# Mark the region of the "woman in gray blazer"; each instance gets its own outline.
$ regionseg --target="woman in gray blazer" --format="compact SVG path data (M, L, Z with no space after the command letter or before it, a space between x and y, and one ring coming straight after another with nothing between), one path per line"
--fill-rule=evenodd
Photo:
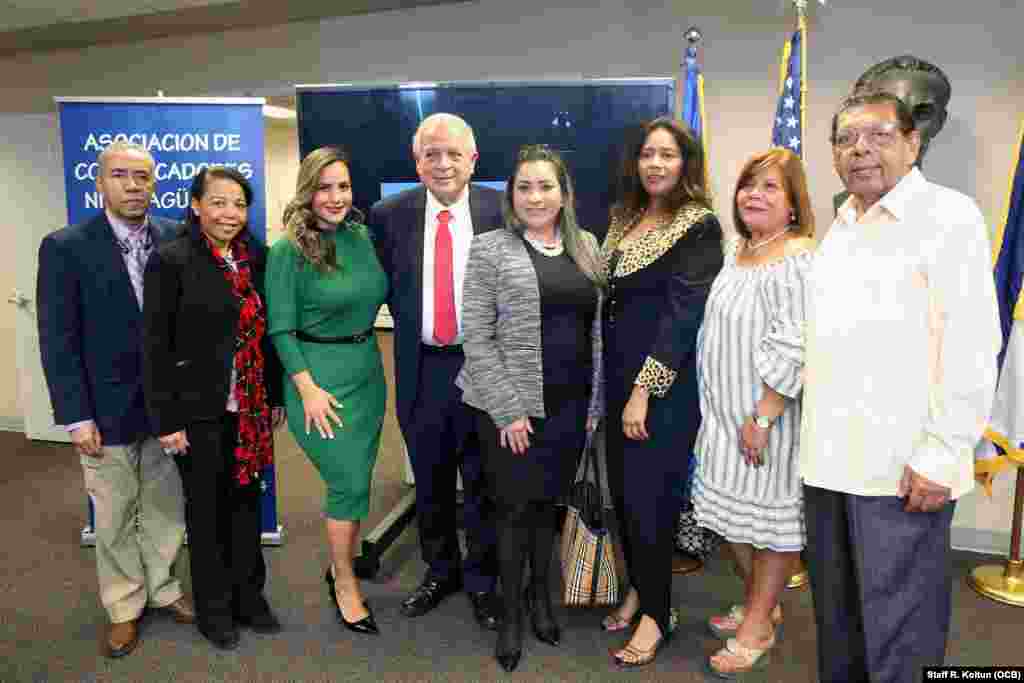
M505 611L494 654L506 672L515 669L520 659L523 604L531 611L533 632L539 640L557 646L561 634L553 616L549 570L555 532L553 504L571 485L587 431L593 429L603 411L600 308L603 273L596 238L576 225L572 184L562 157L546 147L531 145L521 149L504 197L505 228L475 236L471 247L464 288L463 315L465 363L458 379L464 402L476 409L488 491L496 506L498 525L498 557ZM521 592L524 558L530 558L532 581L525 593Z

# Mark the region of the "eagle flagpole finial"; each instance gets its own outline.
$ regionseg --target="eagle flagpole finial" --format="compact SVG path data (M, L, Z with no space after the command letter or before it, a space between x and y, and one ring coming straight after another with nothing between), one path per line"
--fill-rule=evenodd
M797 11L799 16L806 16L807 8L810 0L792 0L793 3ZM826 0L819 0L820 4L825 7L826 4Z

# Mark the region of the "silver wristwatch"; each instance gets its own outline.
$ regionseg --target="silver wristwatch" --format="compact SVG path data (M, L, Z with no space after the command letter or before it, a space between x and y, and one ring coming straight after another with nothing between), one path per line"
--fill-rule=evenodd
M752 416L754 422L756 426L762 429L769 429L772 425L774 421L767 417L761 416L756 413Z

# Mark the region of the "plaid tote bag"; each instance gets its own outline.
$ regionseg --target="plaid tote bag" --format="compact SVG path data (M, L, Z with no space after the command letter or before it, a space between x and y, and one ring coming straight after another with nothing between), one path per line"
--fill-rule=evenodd
M582 474L573 485L567 500L567 511L562 533L561 556L564 585L564 603L568 606L588 606L613 605L619 602L619 585L611 536L605 522L605 512L597 454L593 441L593 433L589 433L583 455Z

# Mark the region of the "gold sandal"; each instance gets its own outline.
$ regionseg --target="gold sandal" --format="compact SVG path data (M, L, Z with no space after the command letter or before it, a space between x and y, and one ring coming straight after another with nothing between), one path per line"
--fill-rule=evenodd
M727 615L717 615L710 618L707 623L708 628L711 634L720 639L724 640L734 636L745 618L745 608L741 605L733 605ZM775 639L782 639L783 625L781 609L778 605L773 611L771 619L775 632Z
M613 613L608 615L602 620L601 625L602 630L609 632L613 632L623 630L636 623L639 617L639 612L628 621L621 617ZM678 628L679 620L679 615L676 607L670 608L669 627L669 631L674 631Z
M734 638L729 638L726 642L726 646L706 660L706 668L707 672L719 678L727 680L736 680L748 673L765 668L770 660L770 651L774 646L776 642L774 634L765 648L753 648L744 645ZM728 669L720 669L713 663L713 659L722 657L731 659Z
M618 652L613 654L613 658L616 665L622 668L633 668L645 666L653 662L660 648L671 638L673 631L669 632L658 638L650 648L646 649L641 649L629 643L628 643Z

